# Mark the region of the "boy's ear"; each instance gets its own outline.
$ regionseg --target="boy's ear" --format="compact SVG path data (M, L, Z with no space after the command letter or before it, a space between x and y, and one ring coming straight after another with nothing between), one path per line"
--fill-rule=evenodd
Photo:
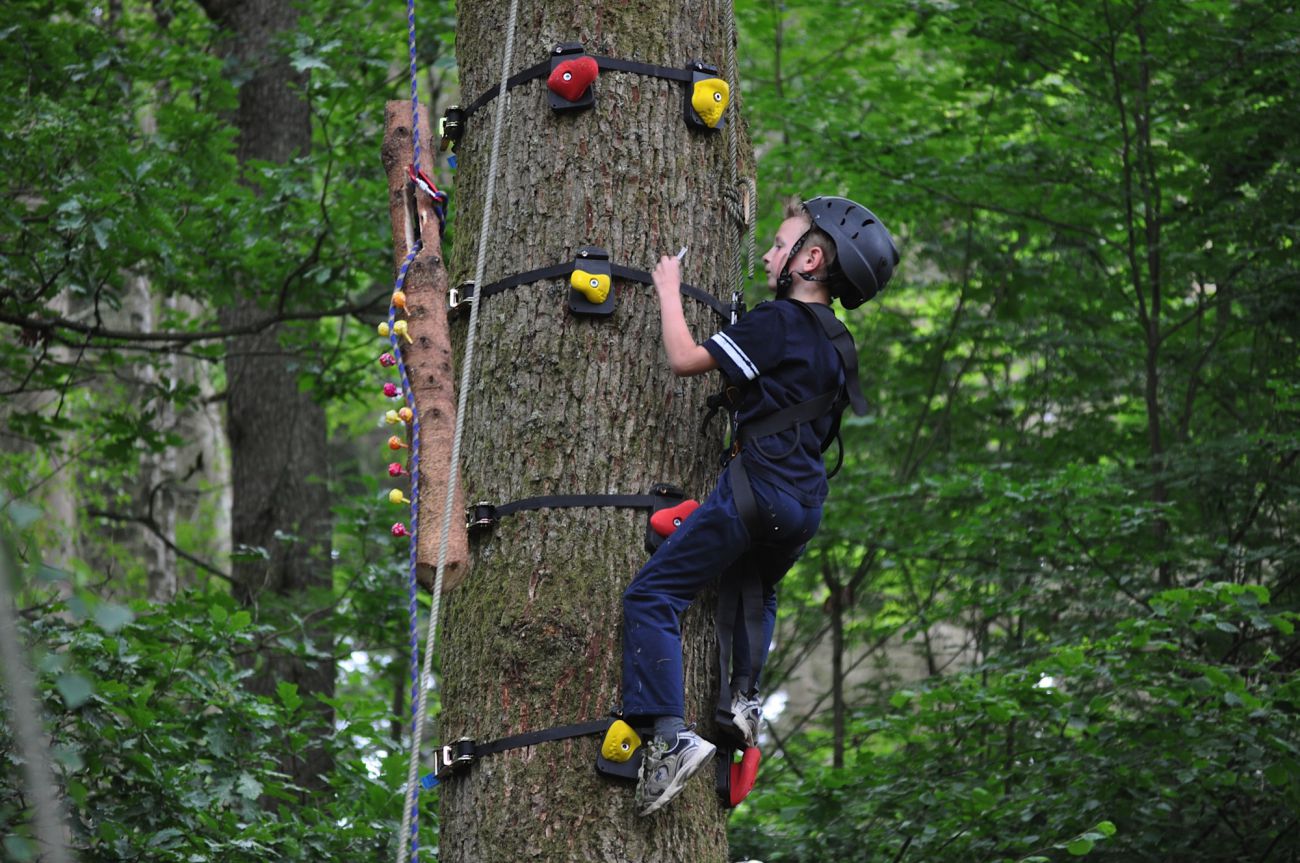
M821 268L825 261L825 257L824 250L815 245L807 245L802 251L808 255L808 266L799 269L803 272L815 273Z

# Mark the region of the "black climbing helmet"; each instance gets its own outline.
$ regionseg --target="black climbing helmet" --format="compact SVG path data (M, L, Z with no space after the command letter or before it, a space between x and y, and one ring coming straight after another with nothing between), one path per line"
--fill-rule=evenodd
M899 254L889 232L870 210L846 198L840 197L820 196L804 202L803 206L810 216L813 226L825 232L836 245L836 268L841 278L831 282L833 295L847 309L854 309L873 298L888 283L899 260Z

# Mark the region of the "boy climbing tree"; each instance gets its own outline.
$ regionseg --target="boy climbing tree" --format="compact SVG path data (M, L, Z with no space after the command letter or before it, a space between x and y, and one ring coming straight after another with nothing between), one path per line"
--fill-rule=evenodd
M852 310L875 295L888 281L899 258L890 235L870 211L847 199L822 197L801 204L792 200L763 262L775 301L765 302L731 326L697 345L684 319L679 258L664 256L653 273L661 314L662 341L673 373L684 377L721 369L737 426L730 461L713 492L658 549L624 593L623 708L627 716L654 721L654 737L644 755L636 793L637 810L645 816L658 811L680 793L690 777L707 765L716 747L685 724L680 617L703 589L715 582L760 588L748 592L751 605L761 595L761 608L737 604L731 655L729 702L722 715L748 747L757 743L761 712L757 695L759 675L775 625L776 587L818 528L828 487L821 453L836 433L840 411L850 402L859 414L865 409L856 378L856 356L847 333L828 308L833 298ZM745 617L761 617L761 627L745 625ZM750 644L761 630L761 645Z

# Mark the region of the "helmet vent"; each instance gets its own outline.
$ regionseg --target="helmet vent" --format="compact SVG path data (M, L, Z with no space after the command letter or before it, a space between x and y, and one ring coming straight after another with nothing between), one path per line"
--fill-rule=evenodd
M858 237L860 232L854 232L850 238L852 240L856 240Z
M862 227L865 227L874 223L874 219L869 218L862 223Z

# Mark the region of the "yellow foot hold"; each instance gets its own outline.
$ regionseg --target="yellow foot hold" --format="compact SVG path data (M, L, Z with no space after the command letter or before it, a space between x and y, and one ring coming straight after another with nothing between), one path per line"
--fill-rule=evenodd
M729 86L726 81L719 78L708 78L695 83L692 91L691 104L694 110L708 127L715 129L729 101Z
M641 744L641 739L631 726L622 720L615 720L608 729L601 750L603 757L612 762L625 762L629 760L634 752Z
M610 276L603 274L593 274L580 269L574 269L570 281L572 287L580 293L590 302L597 305L604 303L609 296L610 284Z

